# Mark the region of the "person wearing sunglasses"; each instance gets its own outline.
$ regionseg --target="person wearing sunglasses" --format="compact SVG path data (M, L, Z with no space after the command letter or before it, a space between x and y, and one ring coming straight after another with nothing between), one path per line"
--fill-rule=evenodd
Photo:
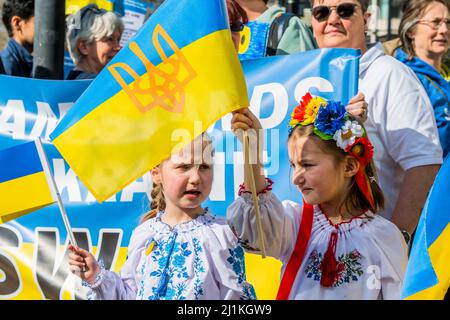
M31 77L33 66L33 55L32 57L35 29L34 0L7 0L3 3L2 12L2 19L10 38L6 47L0 54L0 59L4 69L2 73L13 76L27 77Z
M389 55L385 55L381 44L377 43L369 48L366 43L366 33L370 16L368 10L368 0L311 0L313 32L320 48L352 48L361 50L359 73L359 89L365 96L368 106L368 118L365 124L368 135L374 146L374 160L378 175L378 180L386 198L386 207L379 214L395 223L408 241L415 229L428 192L443 159L436 125L430 100L411 69Z
M91 79L96 77L100 72L118 52L121 48L120 39L124 29L124 25L119 16L115 13L100 9L95 4L91 4L82 8L77 12L67 17L66 21L67 25L66 41L69 53L76 67L67 75L67 80L82 79Z
M409 0L404 9L404 13L399 26L400 44L399 48L395 51L394 56L413 70L421 82L427 93L432 103L439 133L440 142L443 149L444 157L450 152L450 73L448 68L443 63L443 59L448 50L450 31L450 20L449 11L450 5L448 0Z

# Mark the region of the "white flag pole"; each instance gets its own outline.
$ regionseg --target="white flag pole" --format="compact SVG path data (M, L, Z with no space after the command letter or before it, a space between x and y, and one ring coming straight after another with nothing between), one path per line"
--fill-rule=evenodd
M36 141L36 146L43 165L44 171L45 172L50 189L56 198L63 220L69 237L71 243L75 246L77 246L77 244L71 227L59 192L56 183L52 174L46 154L41 141L40 136Z

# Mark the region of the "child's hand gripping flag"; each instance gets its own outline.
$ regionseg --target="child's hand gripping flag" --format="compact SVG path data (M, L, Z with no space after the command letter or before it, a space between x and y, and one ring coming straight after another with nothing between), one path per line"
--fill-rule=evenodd
M57 195L52 182L51 174L45 162L45 155L41 144L33 141L15 146L10 148L0 150L0 223L4 223L51 204L57 201Z
M117 192L165 159L173 152L187 144L225 114L248 105L248 99L244 76L228 28L227 10L224 0L166 0L151 17L136 36L129 42L105 68L63 119L51 136L56 147L86 186L100 202ZM194 130L195 123L199 128Z

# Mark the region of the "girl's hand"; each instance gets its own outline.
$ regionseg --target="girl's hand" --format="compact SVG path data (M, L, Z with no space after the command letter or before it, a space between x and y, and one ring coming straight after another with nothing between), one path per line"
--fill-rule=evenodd
M367 119L367 113L368 105L366 101L365 102L365 97L363 93L362 92L358 92L358 94L351 99L346 107L347 112L349 113L360 121L364 123Z
M258 118L251 112L249 108L243 108L233 112L231 123L231 128L233 132L237 137L242 144L243 142L243 132L246 131L249 137L249 145L251 154L256 157L258 163L263 163L263 132L261 124Z
M242 143L242 131L247 131L245 130L254 129L249 131L249 135L254 134L259 131L262 127L257 117L247 108L243 108L233 112L233 116L231 122L231 128L233 132L238 138Z
M89 283L92 284L94 283L97 275L101 271L99 266L96 260L92 254L85 250L81 248L74 246L70 244L68 247L69 252L69 267L70 271Z

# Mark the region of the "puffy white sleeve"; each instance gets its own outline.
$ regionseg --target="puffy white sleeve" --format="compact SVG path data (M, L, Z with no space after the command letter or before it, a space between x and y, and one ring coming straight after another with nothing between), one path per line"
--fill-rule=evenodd
M272 192L269 192L258 195L259 200L264 241L267 255L271 256L282 261L286 261L290 256L295 244L299 227L300 221L299 221L302 210L301 206L291 201L283 201L283 204ZM245 193L231 204L227 211L227 216L228 222L235 233L241 240L246 250L260 253L260 235L257 228L255 209L251 194Z
M136 297L137 288L136 275L141 256L149 236L148 232L147 221L136 228L131 237L128 249L128 253L126 261L122 267L119 274L102 268L101 272L97 277L95 283L91 285L87 285L90 289L88 293L88 300L134 300Z
M379 249L380 263L380 278L382 298L386 300L399 300L404 277L408 261L408 248L403 236L396 226L383 218L384 222L377 224L376 232L374 234L374 241Z

